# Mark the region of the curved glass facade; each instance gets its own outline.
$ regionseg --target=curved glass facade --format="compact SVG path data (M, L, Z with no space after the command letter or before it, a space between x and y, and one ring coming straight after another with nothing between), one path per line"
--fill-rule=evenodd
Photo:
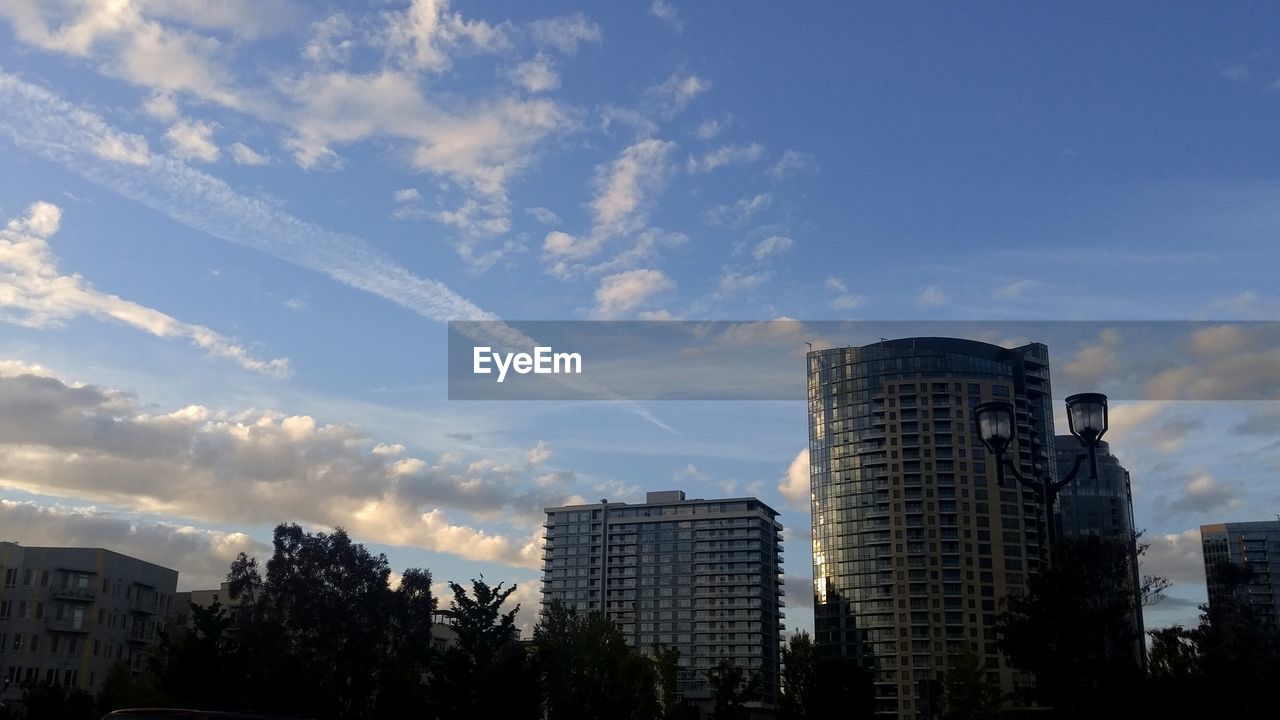
M855 658L874 674L877 712L879 717L924 718L941 716L941 679L953 655L972 654L1010 691L1018 682L996 652L995 622L1002 596L1024 591L1026 579L1043 562L1042 509L1035 493L1008 482L1002 489L996 483L996 467L981 444L972 421L972 406L994 399L1010 400L1017 409L1018 441L1009 450L1023 472L1056 475L1047 347L1039 343L1011 349L974 341L948 338L912 338L811 352L807 355L816 643L823 654Z

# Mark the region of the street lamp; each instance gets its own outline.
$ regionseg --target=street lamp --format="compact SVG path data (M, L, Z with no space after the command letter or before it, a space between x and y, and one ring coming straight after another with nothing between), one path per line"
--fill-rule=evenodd
M988 450L996 458L998 483L1003 487L1006 462L1016 481L1040 494L1046 513L1046 527L1049 543L1056 542L1056 526L1053 509L1059 491L1075 479L1085 458L1090 460L1091 479L1097 479L1096 449L1102 436L1108 428L1108 409L1106 396L1099 393L1081 393L1066 398L1068 421L1071 433L1080 441L1087 452L1076 456L1073 466L1066 476L1053 483L1047 475L1035 478L1025 477L1014 462L1005 459L1005 452L1016 437L1016 408L1009 401L995 401L979 404L974 409L974 415L980 438Z

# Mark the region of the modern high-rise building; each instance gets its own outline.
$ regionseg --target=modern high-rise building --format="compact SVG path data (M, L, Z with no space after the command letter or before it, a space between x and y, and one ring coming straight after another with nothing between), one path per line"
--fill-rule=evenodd
M148 653L157 640L157 628L173 613L178 571L100 548L29 547L10 542L0 542L0 679L0 700L20 699L23 687L44 682L96 693L113 665L122 661L133 672L144 669Z
M1074 480L1060 491L1057 498L1057 526L1060 537L1078 537L1089 535L1115 539L1126 543L1129 553L1131 574L1127 579L1135 595L1134 612L1134 653L1140 663L1145 661L1145 631L1139 594L1140 574L1136 530L1134 522L1130 473L1111 452L1108 442L1100 441L1096 449L1097 477L1091 479L1087 459ZM1072 469L1077 458L1086 454L1088 449L1073 435L1059 435L1055 438L1057 473L1064 478Z
M1056 480L1053 419L1047 347L1037 343L1010 349L975 341L945 338L909 338L807 353L816 646L823 655L853 658L874 675L876 717L908 719L941 717L941 680L956 655L974 655L1007 692L1023 681L998 653L996 627L1001 597L1024 592L1029 575L1039 571L1046 549L1037 494L1008 480L1003 488L997 485L997 467L981 443L971 412L977 404L1004 399L1016 406L1017 440L1007 456L1026 476L1040 472Z
M1276 605L1280 592L1280 568L1271 567L1280 560L1280 520L1272 521L1229 523L1200 526L1210 607L1221 601L1224 593L1229 591L1216 580L1217 563L1228 562L1248 570L1248 578L1244 586L1238 590L1260 614L1280 622L1280 605Z
M1130 474L1111 453L1108 442L1100 441L1095 453L1098 473L1098 478L1091 478L1087 460L1075 479L1058 493L1058 528L1063 536L1095 535L1105 537L1130 538L1136 533L1133 517ZM1071 470L1076 458L1088 452L1082 443L1072 435L1058 435L1055 439L1057 471L1062 478Z
M547 508L542 603L559 601L581 613L603 612L617 623L632 646L647 654L660 644L680 650L680 689L687 699L697 701L711 698L706 673L726 659L749 673L758 673L763 683L761 705L776 703L780 641L782 630L781 530L776 511L756 498L687 499L682 491L648 492L645 504L607 503Z

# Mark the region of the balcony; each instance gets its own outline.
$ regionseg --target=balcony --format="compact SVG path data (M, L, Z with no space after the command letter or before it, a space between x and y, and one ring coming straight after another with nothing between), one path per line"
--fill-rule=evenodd
M84 618L66 617L59 619L52 617L46 618L46 627L51 632L61 632L86 634L90 632L88 621Z
M86 588L63 587L59 588L55 587L51 591L52 596L56 599L65 601L90 603L95 601L96 597L96 593Z
M146 626L136 626L130 629L126 638L128 642L133 643L147 644L155 641L156 637L155 627L148 623Z
M135 596L129 600L129 610L134 613L155 614L159 612L157 605L157 598L153 595L145 595L141 596Z

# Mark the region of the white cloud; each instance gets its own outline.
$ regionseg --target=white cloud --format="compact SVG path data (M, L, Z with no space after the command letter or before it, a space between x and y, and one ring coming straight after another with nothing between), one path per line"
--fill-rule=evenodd
M552 61L544 54L539 53L535 58L521 63L511 70L511 77L513 81L530 92L543 92L556 89L560 84L560 79Z
M342 167L343 161L325 142L309 137L298 136L285 139L284 146L292 155L297 165L304 170L335 170Z
M7 489L113 505L126 511L186 517L202 522L253 525L292 521L321 526L342 526L372 542L416 546L473 560L537 567L536 536L529 528L541 518L541 507L563 503L566 494L559 488L538 488L526 466L483 457L467 462L445 456L432 461L405 455L396 446L376 445L356 427L270 411L228 411L192 406L161 414L131 396L92 385L71 386L55 378L25 375L0 379L0 478ZM454 520L464 514L516 523L518 536Z
M355 42L350 36L354 31L354 26L349 17L339 12L311 24L311 38L303 48L303 57L313 62L323 64L341 64L346 62L355 48Z
M482 204L473 199L468 199L460 206L454 210L444 210L429 214L433 218L443 224L452 226L472 235L490 237L504 234L510 230L509 214L505 203L488 203Z
M748 221L761 210L768 208L772 203L773 196L769 193L761 193L751 197L745 197L736 201L731 205L716 205L704 212L703 219L708 225L726 225L732 227L739 226Z
M830 290L839 293L846 293L848 289L844 281L834 276L830 276L824 280L825 287Z
M630 146L603 172L599 173L596 182L598 193L591 206L595 214L597 225L606 228L612 234L635 229L636 220L645 203L662 185L667 173L667 159L675 144L655 139L646 139Z
M552 211L546 207L534 206L526 209L526 213L539 222L545 224L552 224L560 222L560 218Z
M152 94L150 98L144 103L144 110L155 119L170 121L178 119L179 111L177 103L172 93L164 91L159 91Z
M60 274L48 239L60 229L61 209L47 202L37 202L30 207L26 216L10 220L0 233L0 320L31 327L54 327L80 315L112 320L162 338L183 337L210 355L229 359L251 371L278 377L289 375L288 359L260 360L251 356L244 347L206 327L182 322L164 313L94 289L82 276Z
M854 294L844 294L834 298L831 302L831 308L838 310L851 310L861 306L864 302L864 297Z
M819 169L816 160L811 154L794 150L787 150L770 171L773 176L780 179L803 172L815 172Z
M235 142L230 147L233 160L238 164L249 166L259 166L266 165L269 161L267 157L257 152L241 142Z
M679 15L678 10L674 3L669 0L653 0L650 10L653 15L667 24L678 33L683 31L683 22Z
M1167 511L1171 513L1209 513L1236 506L1240 503L1236 490L1233 486L1221 483L1209 473L1201 472L1188 479L1181 494L1168 503Z
M474 51L494 53L510 45L505 29L480 20L465 20L459 12L449 12L449 0L414 0L405 12L389 14L386 41L388 48L403 67L440 73L451 66L451 53L463 45Z
M565 54L575 54L580 44L585 42L600 43L603 36L599 25L588 19L582 12L557 18L534 21L530 26L530 31L534 39L539 45L552 47Z
M1020 297L1035 284L1029 280L1019 280L1008 284L1000 288L996 292L996 296L1007 299L1014 299Z
M946 304L949 300L945 293L939 285L930 285L921 291L918 301L921 306L928 307L938 307Z
M727 165L754 162L762 158L764 153L764 147L756 142L748 145L725 145L699 156L690 156L686 164L686 170L691 174L706 173Z
M499 98L448 109L428 102L415 75L405 72L388 70L362 75L340 72L311 74L294 79L286 86L294 107L297 135L289 142L300 165L310 168L333 163L332 145L353 143L373 137L387 137L411 143L407 156L412 167L433 173L455 182L467 189L491 198L504 197L507 182L533 161L533 148L550 133L571 126L571 119L557 104L547 99Z
M707 119L698 125L695 131L695 135L703 140L710 140L717 136L723 128L721 122L715 119Z
M291 298L286 300L284 304L289 310L300 311L307 308L307 303L302 298Z
M615 125L629 126L638 139L648 138L656 135L659 129L657 124L645 113L635 109L621 107L611 104L606 104L600 111L600 126L602 131L606 133L612 133Z
M662 83L649 89L646 93L650 99L657 103L659 110L668 117L672 117L685 109L691 101L711 88L710 81L692 74L686 75L675 73L670 76Z
M1145 537L1149 542L1149 547L1140 560L1141 574L1164 577L1175 583L1203 583L1205 579L1202 539L1198 529L1193 528L1177 533L1169 533Z
M649 137L625 148L613 162L597 167L593 183L597 192L590 204L595 222L589 234L580 236L558 230L548 233L543 242L544 259L549 260L551 273L563 278L582 268L569 264L597 254L609 239L643 230L655 197L664 186L670 172L668 158L675 144Z
M773 235L766 238L757 243L752 252L753 257L758 261L763 261L770 257L790 250L794 244L793 240L789 237L777 235Z
M777 488L784 498L789 506L798 510L809 511L811 507L810 466L808 448L799 452L792 461L780 481Z
M1182 344L1181 365L1156 372L1145 385L1145 397L1160 400L1255 400L1280 398L1280 382L1275 371L1280 364L1280 350L1267 323L1253 325L1223 324L1195 328Z
M393 191L393 200L397 203L405 203L415 201L420 198L420 192L415 188L404 188Z
M632 311L656 294L673 289L676 284L662 271L654 269L635 269L603 277L595 294L597 306L595 312L596 316L605 319L617 318Z
M552 454L550 449L544 441L540 441L524 455L525 464L531 467L541 465L546 462L550 458Z
M768 272L752 273L743 273L727 271L721 275L717 286L720 294L727 295L756 288L767 282L770 276Z
M1119 367L1118 353L1122 338L1118 331L1109 328L1101 331L1094 342L1080 346L1075 356L1063 365L1063 376L1078 387L1097 387L1107 378L1113 376Z

